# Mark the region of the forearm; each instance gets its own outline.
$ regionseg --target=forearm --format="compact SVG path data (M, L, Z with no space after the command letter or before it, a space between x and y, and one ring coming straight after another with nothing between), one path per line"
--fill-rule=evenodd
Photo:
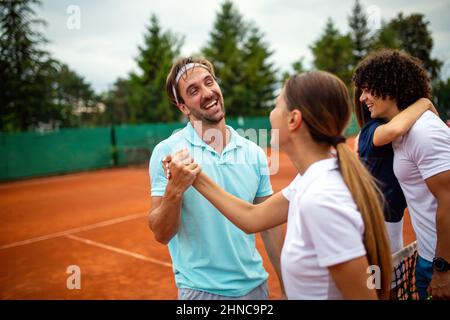
M202 172L198 176L193 185L198 191L214 205L217 209L240 229L247 233L253 233L258 231L256 227L257 219L254 213L254 209L256 206L240 199L226 192L206 175Z
M271 263L274 268L279 280L279 281L283 296L285 294L280 264L281 253L284 241L284 225L280 225L271 229L261 232L261 236L263 240L267 254Z
M435 255L436 256L445 258L448 261L450 261L450 202L448 197L445 199L438 200L438 207L436 213L436 221L437 241Z
M166 245L176 233L177 233L181 217L181 206L183 193L178 192L177 190L168 186L165 194L162 199L161 203L158 207L151 211L149 219L149 225L154 234L157 241Z
M430 110L433 106L430 100L425 98L421 98L413 104L399 113L387 123L378 127L375 131L374 135L373 140L374 145L379 146L384 145L390 143L401 136L407 133L409 130L425 111Z

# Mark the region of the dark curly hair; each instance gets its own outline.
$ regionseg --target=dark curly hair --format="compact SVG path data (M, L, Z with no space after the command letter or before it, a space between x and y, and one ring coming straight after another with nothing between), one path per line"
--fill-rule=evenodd
M423 67L421 60L401 51L389 49L383 49L370 54L360 62L356 69L352 79L355 87L354 93L355 111L360 127L367 121L368 112L364 112L365 107L358 101L363 88L369 89L372 95L385 99L390 98L396 100L399 110L403 110L412 104L420 98L426 98L431 99L431 93L430 78L427 72Z

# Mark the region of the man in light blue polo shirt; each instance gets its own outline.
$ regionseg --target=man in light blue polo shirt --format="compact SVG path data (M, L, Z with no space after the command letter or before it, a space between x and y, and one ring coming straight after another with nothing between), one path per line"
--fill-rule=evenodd
M185 128L158 144L153 151L150 162L150 168L152 207L149 217L149 225L158 241L168 245L172 260L179 299L268 299L267 279L268 275L263 266L262 259L255 246L255 236L246 234L228 220L191 186L193 179L183 175L167 180L161 162L164 157L182 149L186 148L205 173L227 191L246 201L256 203L263 201L272 193L266 156L261 148L254 143L242 137L231 126L226 126L224 104L220 88L216 81L212 64L204 59L183 58L174 64L167 78L166 87L169 98L190 119ZM267 252L281 283L279 260L284 235L282 226L261 233Z

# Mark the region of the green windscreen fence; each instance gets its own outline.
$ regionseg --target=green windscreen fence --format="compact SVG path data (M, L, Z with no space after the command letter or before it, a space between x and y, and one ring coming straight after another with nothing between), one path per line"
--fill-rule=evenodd
M93 128L91 129L63 129L53 132L42 133L36 132L29 132L9 134L0 133L0 180L8 180L18 178L30 177L108 167L112 165L111 148L111 128Z
M129 125L116 126L113 128L115 143L114 152L117 165L123 165L141 163L148 161L152 150L159 142L167 138L178 129L182 128L186 125L183 123L157 123L155 124Z
M344 132L344 135L347 137L356 135L359 131L360 129L356 119L356 117L354 113L351 114L351 119L347 127Z
M115 126L113 129L115 142L114 152L117 165L123 165L141 163L148 161L154 147L161 141L167 138L177 130L183 129L187 123L158 123L154 124L128 125ZM238 133L248 138L257 143L264 143L269 140L266 138L270 130L270 123L268 117L250 118L241 117L237 118L227 118L227 124L236 129Z
M167 138L176 131L184 127L186 123L176 122L178 123L160 123L136 125L121 125L110 128L74 129L62 129L58 131L45 133L31 132L8 134L0 133L0 180L6 180L102 168L116 165L121 166L148 162L153 148L161 141ZM249 117L227 118L227 124L236 129L238 133L265 148L270 144L270 127L269 117ZM357 134L359 129L353 114L352 119L345 132L346 136Z

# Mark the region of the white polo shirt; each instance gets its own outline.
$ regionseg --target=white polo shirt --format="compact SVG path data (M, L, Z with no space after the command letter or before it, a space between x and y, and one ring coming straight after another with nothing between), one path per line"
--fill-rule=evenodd
M450 130L440 118L430 111L426 111L416 122L410 129L407 134L393 142L394 158L394 172L399 182L405 196L410 214L412 223L416 234L419 255L428 261L432 261L435 255L436 239L436 220L437 200L430 191L427 186L425 180L437 174L450 170Z
M283 280L287 297L291 299L342 299L342 295L337 288L327 268L365 255L366 251L363 242L364 224L360 213L338 169L337 159L333 158L319 161L310 166L303 176L299 175L281 192L289 202L289 209L286 236L281 255L281 265Z

